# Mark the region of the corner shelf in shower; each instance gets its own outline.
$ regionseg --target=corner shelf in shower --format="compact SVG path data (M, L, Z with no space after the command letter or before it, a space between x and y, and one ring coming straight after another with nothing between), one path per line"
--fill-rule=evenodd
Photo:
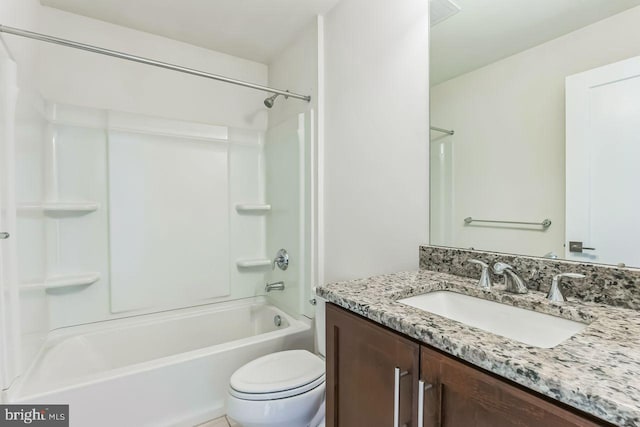
M43 282L39 283L32 283L19 285L21 290L28 290L41 289L48 290L72 288L91 285L100 279L100 273L94 272L89 273L85 273L74 275L52 276L48 278Z
M236 204L236 210L238 213L251 214L264 214L268 213L271 209L271 205L267 204Z
M240 259L235 262L238 268L248 269L249 268L261 268L271 266L272 260L264 258L266 259Z
M41 211L45 213L60 213L81 214L93 212L99 209L99 204L95 202L46 202L42 203L23 203L18 205L18 211L23 212L36 212Z

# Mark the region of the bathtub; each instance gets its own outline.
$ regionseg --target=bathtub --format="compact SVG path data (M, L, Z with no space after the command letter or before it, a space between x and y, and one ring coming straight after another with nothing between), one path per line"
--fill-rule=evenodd
M250 299L66 328L52 332L30 368L4 396L9 403L70 404L70 426L80 427L171 426L191 426L223 415L229 378L235 370L252 359L272 352L289 349L313 349L313 333L309 322L295 319L258 297Z

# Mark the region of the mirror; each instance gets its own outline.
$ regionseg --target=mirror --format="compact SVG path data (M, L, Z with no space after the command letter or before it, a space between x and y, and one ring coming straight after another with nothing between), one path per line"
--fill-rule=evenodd
M430 231L431 244L600 263L640 267L640 59L640 0L432 0L431 57L431 217Z

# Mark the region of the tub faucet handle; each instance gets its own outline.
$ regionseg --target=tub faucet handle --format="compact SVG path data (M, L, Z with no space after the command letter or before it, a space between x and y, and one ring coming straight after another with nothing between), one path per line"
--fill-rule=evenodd
M279 269L280 269L284 271L287 270L289 263L289 255L286 249L280 249L277 253L272 263L272 270L275 270L276 265Z
M479 260L475 259L471 259L467 262L474 264L481 265L482 269L481 275L478 284L481 288L486 290L490 289L492 285L489 273L489 265Z

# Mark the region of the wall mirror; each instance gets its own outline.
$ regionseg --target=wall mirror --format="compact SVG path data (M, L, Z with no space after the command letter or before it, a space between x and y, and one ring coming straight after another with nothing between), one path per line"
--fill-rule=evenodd
M432 0L431 41L431 211L430 244L619 265L640 267L640 25L640 0Z

